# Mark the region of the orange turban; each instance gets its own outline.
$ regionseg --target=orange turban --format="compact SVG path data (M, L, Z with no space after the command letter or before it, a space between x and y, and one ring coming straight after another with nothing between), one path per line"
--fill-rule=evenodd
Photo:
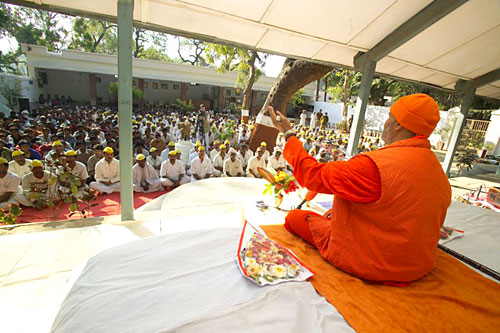
M399 99L391 106L390 111L393 116L401 126L413 132L418 135L422 135L428 138L435 128L440 119L439 108L435 100L426 94L420 93L406 96Z

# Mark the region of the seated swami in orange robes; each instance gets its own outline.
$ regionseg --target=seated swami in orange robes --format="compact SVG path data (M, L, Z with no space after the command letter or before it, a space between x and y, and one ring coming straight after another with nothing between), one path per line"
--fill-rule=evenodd
M288 120L278 112L281 119L277 120L273 110L269 110L275 126L287 134L283 156L294 169L294 174L299 184L313 191L335 195L331 217L327 218L310 211L291 211L287 216L285 226L287 230L299 236L318 249L323 258L338 268L351 274L370 281L384 281L407 282L421 278L434 267L440 228L444 221L451 198L451 188L439 162L431 150L427 137L431 134L439 120L439 108L432 98L423 93L401 97L390 109L390 115L384 126L382 137L387 146L372 152L360 154L349 160L320 164L304 150L301 142L289 131L290 127Z

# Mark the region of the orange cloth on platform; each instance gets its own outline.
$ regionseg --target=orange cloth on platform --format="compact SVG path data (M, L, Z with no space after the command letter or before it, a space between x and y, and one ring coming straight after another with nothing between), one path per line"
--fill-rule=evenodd
M280 225L260 226L270 238L292 251L302 262L316 274L308 280L320 294L324 297L335 307L354 330L360 332L497 332L500 326L500 284L487 279L455 259L441 251L437 251L436 266L428 275L404 288L395 288L367 282L342 272L323 260L318 252L295 236L289 233Z
M372 152L360 155L372 160L379 172L381 187L380 198L374 202L367 203L357 202L336 195L333 204L331 223L311 223L307 224L314 243L324 258L335 266L349 273L371 281L396 281L403 282L416 280L429 272L434 265L440 228L444 221L447 209L451 201L451 188L438 160L430 149L430 143L422 137L402 140ZM303 186L311 190L323 193L332 193L335 186L330 183L330 178L335 176L334 171L338 162L319 164L307 154L297 138L291 137L285 146L283 155L293 168L296 179ZM356 179L345 179L345 182L356 182Z
M421 94L414 94L406 96L400 98L391 106L390 111L391 113L400 125L416 134L425 136L426 138L430 136L440 119L439 107L435 101L428 95L420 93Z

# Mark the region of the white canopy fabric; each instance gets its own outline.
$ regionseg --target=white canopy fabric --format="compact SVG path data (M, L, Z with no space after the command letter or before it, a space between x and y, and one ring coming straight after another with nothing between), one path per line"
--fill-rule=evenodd
M134 0L134 24L150 29L212 41L216 41L272 53L329 64L353 67L353 57L360 51L366 52L432 2L428 0L359 0L355 1L297 0L263 0L243 1L221 0ZM383 74L451 89L459 79L470 80L500 68L500 0L469 0L457 8L391 52L377 63L376 72ZM51 10L68 14L97 17L103 19L116 20L117 0L8 0L13 3ZM500 98L500 79L478 89L476 94L493 98Z

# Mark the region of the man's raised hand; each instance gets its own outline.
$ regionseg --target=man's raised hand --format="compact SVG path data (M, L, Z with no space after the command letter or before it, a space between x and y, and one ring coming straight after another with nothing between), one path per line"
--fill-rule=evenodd
M272 121L275 127L280 131L284 133L289 130L291 130L291 126L289 121L286 116L285 116L278 111L275 113L274 109L272 106L268 106L268 111Z

